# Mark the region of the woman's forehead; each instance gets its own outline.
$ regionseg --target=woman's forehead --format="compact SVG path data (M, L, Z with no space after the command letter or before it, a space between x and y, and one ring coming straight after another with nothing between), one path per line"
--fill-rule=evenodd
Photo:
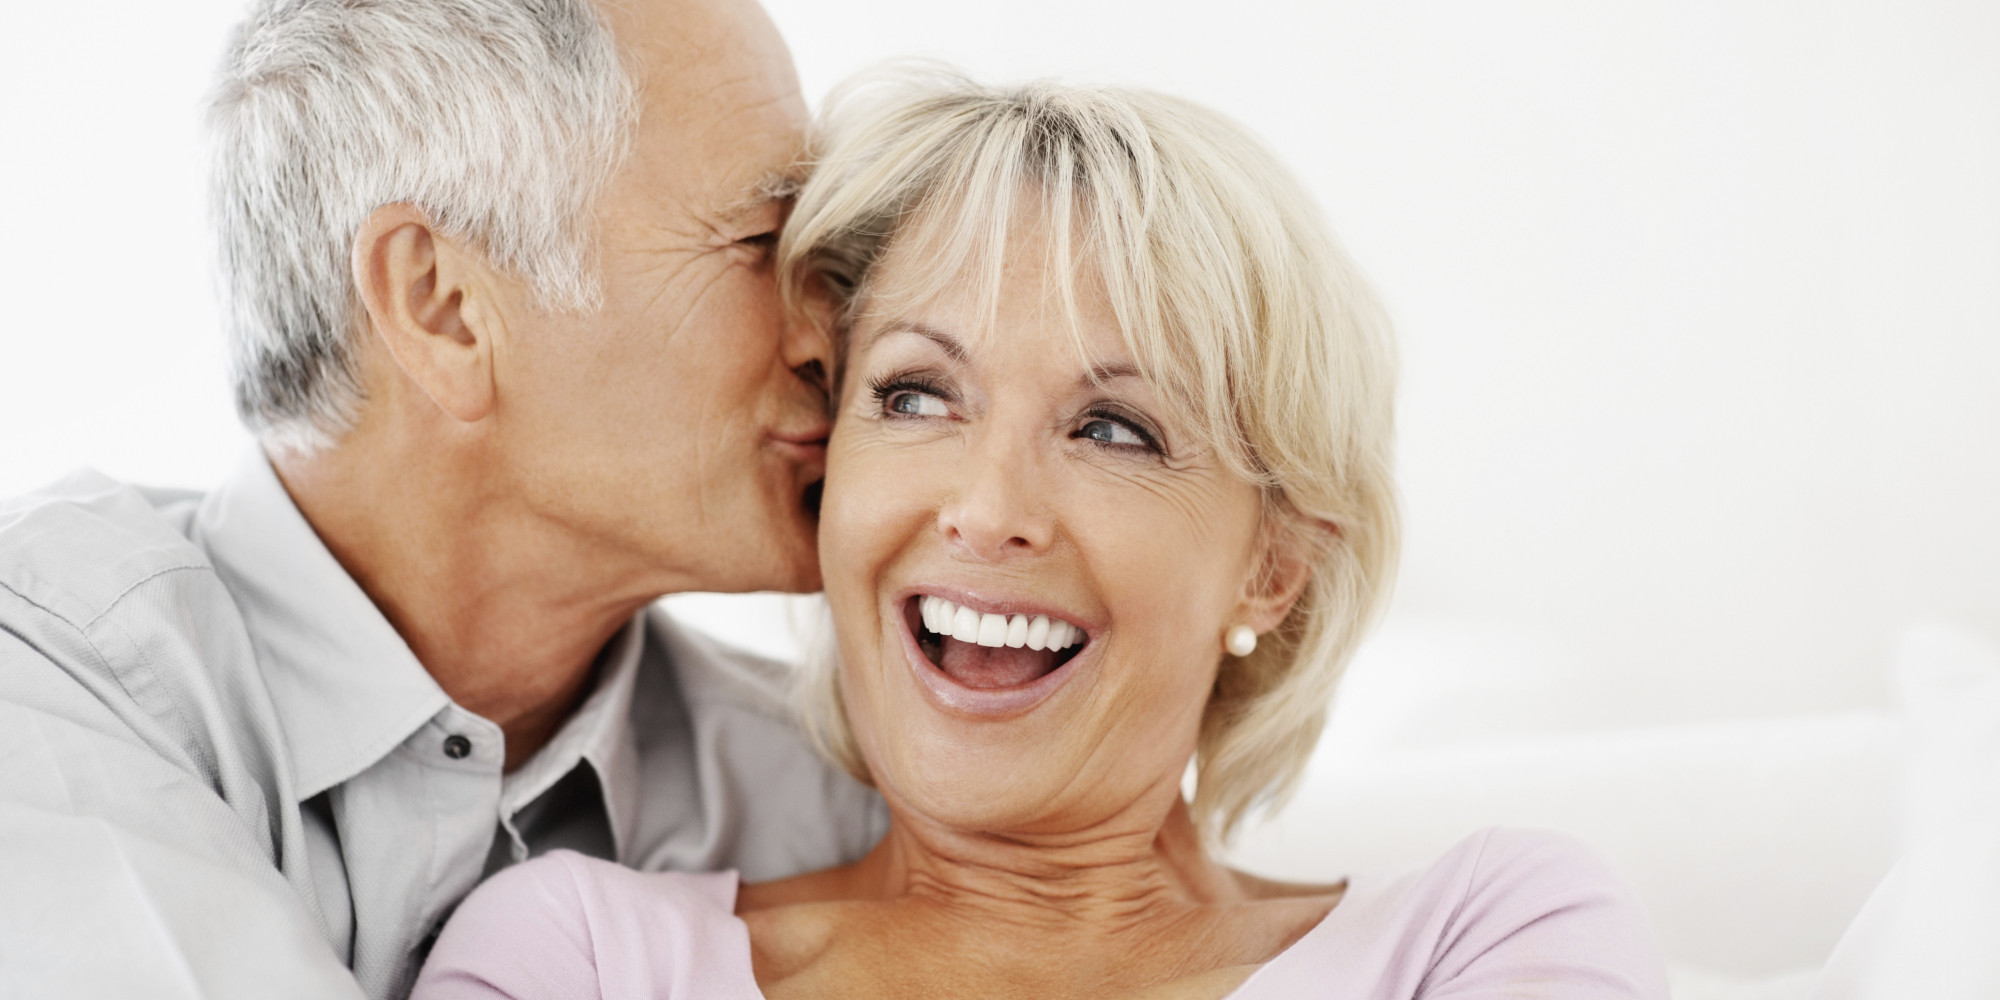
M864 279L855 322L856 331L919 323L947 331L968 344L1008 327L1057 326L1070 330L1092 360L1129 361L1117 314L1106 288L1101 262L1065 246L1037 214L1017 212L1012 220L940 220L934 212L912 219L896 233Z
M1080 372L1093 372L1100 380L1141 374L1111 311L1086 301L1064 301L1061 291L1015 281L1001 281L992 302L985 302L975 281L947 283L923 296L871 296L856 319L849 340L851 357L891 345L896 349L932 349L956 366L976 366L1006 355L1029 352Z

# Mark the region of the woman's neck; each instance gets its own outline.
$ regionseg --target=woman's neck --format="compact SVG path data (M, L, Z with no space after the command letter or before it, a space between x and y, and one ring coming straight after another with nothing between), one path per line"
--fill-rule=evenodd
M851 866L744 890L748 909L797 902L909 900L979 917L1026 924L1057 923L1073 930L1082 925L1112 928L1166 916L1188 907L1239 902L1246 896L1237 876L1208 856L1177 787L1165 795L1152 795L1099 822L1065 833L998 833L955 829L917 815L891 799L891 828L874 850Z
M1338 898L1297 886L1273 895L1208 858L1176 786L1167 798L1100 824L1064 835L968 833L914 816L891 799L892 828L880 845L854 865L785 881L744 887L737 907L749 926L759 985L773 998L846 994L866 984L866 995L894 997L970 993L997 997L1067 995L1132 996L1177 983L1162 996L1220 996L1319 921Z

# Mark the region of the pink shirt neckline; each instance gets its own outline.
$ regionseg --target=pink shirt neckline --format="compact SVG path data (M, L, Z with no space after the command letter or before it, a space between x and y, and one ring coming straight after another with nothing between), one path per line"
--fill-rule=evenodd
M1220 1000L1255 1000L1261 981L1282 977L1294 965L1310 961L1318 938L1334 933L1335 916L1343 912L1349 900L1355 895L1356 876L1348 876L1340 883L1345 887L1341 897L1325 916L1284 949L1260 965ZM752 951L747 923L734 912L743 881L736 871L728 871L681 876L697 883L699 891L718 905L742 939L741 944L746 954ZM739 970L743 981L738 984L747 996L767 1000L754 976L754 966Z
M1642 905L1610 868L1577 842L1556 834L1490 829L1467 837L1426 869L1348 879L1345 895L1313 929L1248 975L1224 1000L1272 1000L1331 995L1367 1000L1408 1000L1438 996L1516 996L1526 989L1547 1000L1667 1000L1664 970ZM676 1000L767 1000L754 980L748 924L733 913L742 882L734 871L700 875L641 872L557 851L499 874L461 906L430 956L414 995L425 1000L526 1000L545 997Z

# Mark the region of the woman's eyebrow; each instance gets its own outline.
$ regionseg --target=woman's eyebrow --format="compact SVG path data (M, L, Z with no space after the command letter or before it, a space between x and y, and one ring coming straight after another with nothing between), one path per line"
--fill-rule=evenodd
M1142 374L1136 365L1127 362L1093 366L1078 379L1079 388L1089 388L1119 379L1130 378L1141 378Z
M963 365L969 362L969 352L960 340L948 333L918 322L896 321L881 327L871 340L876 342L893 333L909 333L930 340L956 364Z

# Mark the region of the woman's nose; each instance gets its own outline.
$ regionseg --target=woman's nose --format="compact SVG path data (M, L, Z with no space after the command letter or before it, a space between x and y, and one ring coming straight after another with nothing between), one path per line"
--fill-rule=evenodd
M956 555L979 561L999 561L1046 551L1054 537L1054 523L1049 513L1048 496L1041 470L1023 448L991 439L998 435L990 430L978 436L987 439L988 446L968 448L958 466L957 483L938 513L937 525L947 545Z

